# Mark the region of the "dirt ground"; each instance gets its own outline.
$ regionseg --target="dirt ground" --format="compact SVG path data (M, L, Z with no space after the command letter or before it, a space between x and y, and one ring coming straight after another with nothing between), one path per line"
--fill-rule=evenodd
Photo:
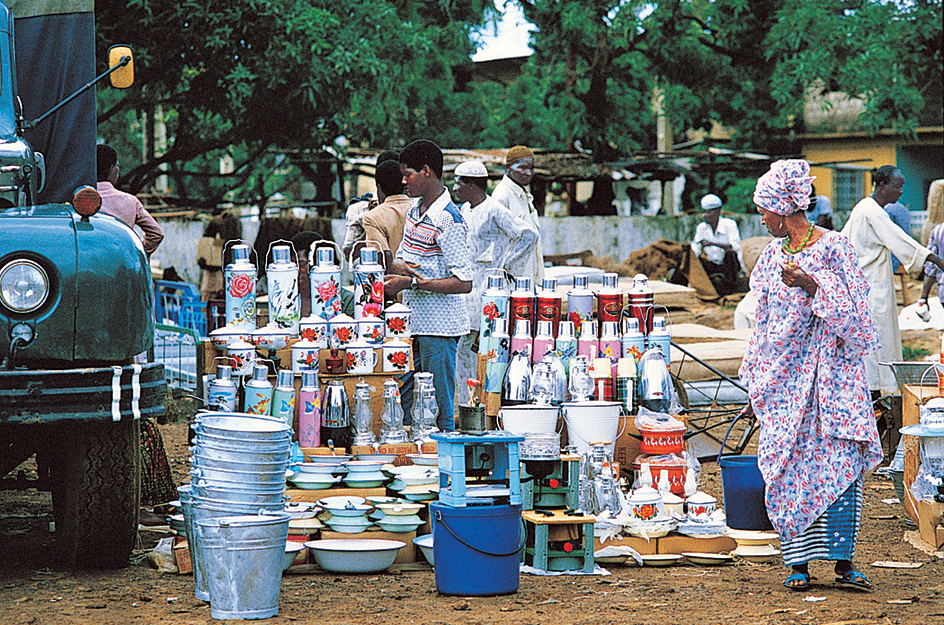
M907 528L900 505L882 502L895 496L892 483L872 474L866 481L864 510L856 562L877 588L869 594L835 585L831 563L813 563L811 571L815 578L810 593L791 592L781 585L788 572L781 564L738 564L716 567L681 565L668 568L609 567L610 576L521 576L519 592L508 596L479 598L438 595L432 570L405 570L365 576L341 576L319 572L286 575L282 582L278 616L268 622L476 624L603 624L644 622L660 625L681 623L858 625L895 623L921 625L944 622L944 563L918 550L902 539ZM133 564L123 570L102 572L72 572L58 566L53 533L48 532L53 512L50 495L32 490L23 492L0 490L0 622L13 624L160 623L176 625L212 623L209 605L193 597L193 577L159 572L148 565L145 555L164 534L142 531ZM177 483L188 482L187 423L177 422L160 426ZM678 322L693 321L728 328L734 307L707 306L678 316ZM939 332L908 332L904 343L936 352L940 339ZM720 473L715 464L704 464L702 489L721 498ZM880 568L872 565L880 561L915 563L919 568Z

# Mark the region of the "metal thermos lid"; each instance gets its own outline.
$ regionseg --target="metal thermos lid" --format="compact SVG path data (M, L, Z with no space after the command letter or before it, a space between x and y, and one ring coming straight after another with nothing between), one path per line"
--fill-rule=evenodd
M253 370L252 381L267 381L268 374L268 370L265 365L255 364Z
M558 340L571 340L575 338L574 325L572 321L561 321L558 330Z
M335 266L334 249L330 247L321 247L316 249L316 266Z
M639 332L639 320L634 317L628 317L624 319L625 333Z
M494 320L495 324L492 334L494 336L507 336L507 319L502 317L498 317Z
M289 246L281 245L275 245L272 250L272 254L273 264L288 264L292 262L291 249Z
M556 292L558 285L558 280L555 278L544 278L543 283L543 290L547 290Z
M492 273L487 275L487 285L486 289L504 290L504 277L499 273Z
M595 340L597 337L597 323L594 319L589 321L583 321L581 325L581 333L580 338L585 340L590 339Z
M292 370L279 370L277 374L277 387L294 387L294 374Z
M532 279L527 276L519 276L515 278L516 288L517 291L532 292Z
M232 374L232 367L228 365L220 365L217 369L217 380L231 380Z
M514 337L520 336L527 337L531 337L530 321L526 319L517 319L515 325Z
M301 387L315 387L318 383L318 372L314 370L303 370L302 373L302 380Z
M653 331L665 331L666 327L666 320L664 316L658 316L653 318Z
M242 244L237 245L233 246L233 262L248 262L250 255L250 246Z
M587 289L589 282L589 276L586 274L579 274L574 276L574 287L577 289Z
M603 288L618 288L618 273L603 273Z
M538 320L537 325L536 336L543 337L552 338L552 330L551 321Z
M373 265L378 264L378 258L377 249L372 247L368 247L364 246L360 251L360 260L361 264L368 264Z
M601 334L601 340L615 340L619 338L618 331L618 322L614 321L604 321L602 325Z

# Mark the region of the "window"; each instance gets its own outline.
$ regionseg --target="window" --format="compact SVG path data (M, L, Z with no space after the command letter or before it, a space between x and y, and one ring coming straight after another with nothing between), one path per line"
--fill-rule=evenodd
M833 209L848 212L863 198L864 179L864 171L859 169L846 169L836 168L834 176L834 199Z

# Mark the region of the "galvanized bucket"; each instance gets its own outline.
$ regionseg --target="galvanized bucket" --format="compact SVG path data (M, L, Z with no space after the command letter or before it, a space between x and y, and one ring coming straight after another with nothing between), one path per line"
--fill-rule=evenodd
M245 458L245 454L239 456L238 460L234 458L221 458L208 456L198 449L191 459L191 464L202 469L217 469L229 471L244 472L253 471L274 472L279 471L284 472L288 467L288 457L274 461L263 459L254 460Z
M190 496L189 511L186 506L184 510L188 533L188 543L194 575L195 597L201 601L210 601L209 587L206 580L204 564L205 557L202 550L206 547L206 541L200 540L199 529L199 521L203 520L226 517L237 515L266 515L284 512L284 503L251 505L241 504L204 498L194 493ZM215 546L222 548L221 544Z
M215 483L202 480L193 483L195 496L212 500L240 505L276 504L284 499L285 483L275 486L260 486L251 488L246 485L237 486L231 484Z
M210 594L211 616L216 619L262 619L277 616L283 562L288 532L289 514L281 513L269 516L234 516L199 521L199 530L208 542L208 547L203 551ZM222 541L222 548L218 547L217 536Z
M232 486L238 488L254 488L258 486L266 487L271 486L284 485L285 479L285 470L275 471L265 471L259 470L239 471L199 466L195 465L190 472L195 484L203 479L208 483L221 485L227 487Z
M230 445L223 442L201 439L199 444L191 449L195 457L199 460L207 460L223 462L262 463L277 463L288 462L291 456L290 445L282 445L282 448L273 450L259 449L259 445L248 446L244 445Z
M203 431L198 428L194 443L199 447L206 446L225 451L235 451L240 452L248 448L257 453L275 453L287 451L291 446L291 434L287 432L282 439L274 440L254 440L238 439L228 435L217 435Z
M259 442L282 442L287 438L291 439L291 431L285 422L276 422L267 420L247 419L238 419L232 418L209 419L209 418L199 421L194 428L198 436L205 434L222 437L232 441L242 441L254 443ZM238 427L242 425L247 427Z

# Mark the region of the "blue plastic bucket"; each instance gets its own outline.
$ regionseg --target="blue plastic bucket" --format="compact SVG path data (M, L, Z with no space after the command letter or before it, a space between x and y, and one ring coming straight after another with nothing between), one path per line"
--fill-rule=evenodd
M521 521L521 505L492 505L455 508L434 502L429 505L433 522L433 544L436 586L440 593L448 595L471 596L489 596L516 593L519 587L519 563L522 546Z
M732 529L763 531L772 529L765 503L765 484L759 468L757 456L721 456L720 450L717 463L721 470L725 513L727 526ZM730 425L720 449L725 448L728 436L741 414Z
M768 517L765 502L765 484L758 466L757 456L733 456L718 458L718 464L721 469L726 523L729 528L741 530L754 530L759 531L773 529Z

